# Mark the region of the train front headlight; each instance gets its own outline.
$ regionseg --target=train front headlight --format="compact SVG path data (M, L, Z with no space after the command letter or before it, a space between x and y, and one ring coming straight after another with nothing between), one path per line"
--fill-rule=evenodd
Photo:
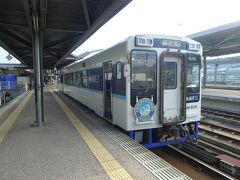
M199 51L201 49L201 45L198 43L189 43L189 50L195 51Z
M152 38L144 37L136 37L136 46L140 46L151 47L153 46L153 39Z

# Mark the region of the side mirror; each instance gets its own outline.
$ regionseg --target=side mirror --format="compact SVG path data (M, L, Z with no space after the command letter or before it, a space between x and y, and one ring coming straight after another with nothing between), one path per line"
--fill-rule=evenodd
M130 77L130 65L128 64L124 64L124 77Z

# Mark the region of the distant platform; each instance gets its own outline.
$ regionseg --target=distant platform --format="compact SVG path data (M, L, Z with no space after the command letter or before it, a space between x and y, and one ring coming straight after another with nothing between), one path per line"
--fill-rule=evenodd
M211 89L207 88L209 89L203 89L202 92L202 106L204 107L215 108L230 111L239 112L240 114L240 90L234 90L216 89Z
M233 90L240 90L240 85L227 85L213 84L206 84L206 88L209 89L218 89Z
M202 98L215 99L224 100L229 101L240 102L240 91L238 90L233 90L217 89L211 89L207 88L209 89L203 89L202 94Z

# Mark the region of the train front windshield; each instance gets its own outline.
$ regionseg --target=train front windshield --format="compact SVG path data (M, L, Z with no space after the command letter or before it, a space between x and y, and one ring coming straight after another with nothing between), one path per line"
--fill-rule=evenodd
M155 51L137 50L133 50L131 54L131 105L134 107L136 103L136 97L140 98L138 99L145 98L149 98L153 97L155 105L157 100L156 95L156 89L157 85L156 80L156 69L157 55Z
M187 102L196 102L198 101L200 97L199 98L200 88L200 69L201 63L200 65L201 60L199 55L189 54L187 57Z
M156 84L156 76L155 78L156 70L156 55L154 52L142 51L133 51L132 54L132 88L135 89L144 89L149 88L147 89L155 88Z

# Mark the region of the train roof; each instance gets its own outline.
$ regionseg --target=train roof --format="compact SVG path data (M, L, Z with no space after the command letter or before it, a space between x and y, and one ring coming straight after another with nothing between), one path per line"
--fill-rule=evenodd
M141 37L152 38L156 38L169 39L182 41L190 43L198 43L198 42L189 38L185 37L176 36L170 35L152 34L142 34L138 35L134 35L130 36L115 44L103 50L95 51L93 52L95 53L91 53L79 60L71 64L64 67L63 69L70 67L79 63L82 63L87 60L91 57L93 57L108 50L120 45L126 42L130 39L132 39L136 37Z

